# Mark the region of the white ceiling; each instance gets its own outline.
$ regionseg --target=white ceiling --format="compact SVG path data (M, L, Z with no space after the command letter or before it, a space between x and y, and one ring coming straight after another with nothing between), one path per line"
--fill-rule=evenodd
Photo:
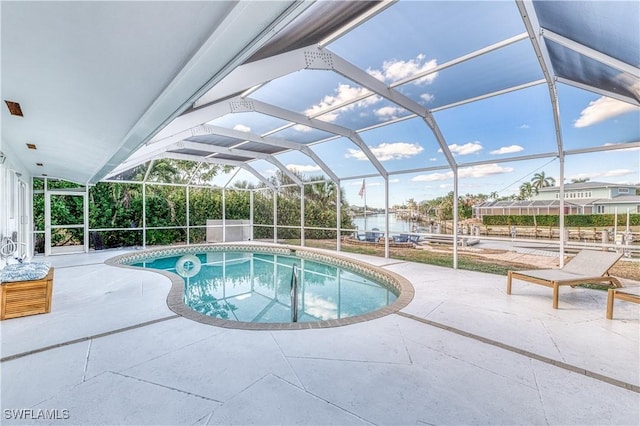
M251 55L292 19L304 11L308 4L291 1L265 2L229 2L225 1L191 2L41 2L1 1L2 75L2 135L0 148L14 165L34 176L45 175L82 183L97 182L232 69ZM20 102L24 117L10 116L4 100ZM27 150L27 143L36 144L37 150Z

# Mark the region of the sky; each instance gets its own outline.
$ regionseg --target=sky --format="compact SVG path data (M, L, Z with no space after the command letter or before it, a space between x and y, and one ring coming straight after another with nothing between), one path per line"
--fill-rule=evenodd
M558 158L500 162L504 158L557 152L557 142L548 86L541 84L460 105L455 103L544 78L530 41L526 38L481 56L435 72L430 70L457 58L524 32L525 28L514 2L425 2L401 1L328 45L328 49L431 111L446 144L459 165L459 193L511 195L517 193L519 186L541 171L559 181L560 167ZM368 91L346 77L326 70L302 70L269 82L251 94L253 98L354 130L366 129L390 121L394 124L359 132L361 140L389 173L389 205L402 204L411 199L418 201L436 198L453 190L453 174L433 132L422 118L411 117L410 112ZM558 82L557 90L563 146L567 151L610 144L640 141L640 107ZM365 200L359 193L364 180L367 206L384 208L384 180L359 146L348 138L336 138L309 146L340 179L350 205L363 205ZM588 178L593 181L640 184L640 149L568 155L565 161L565 180ZM261 134L288 124L281 120L252 113L226 115L212 123ZM276 156L282 164L307 176L327 176L313 160L298 151ZM306 143L326 138L329 134L298 125L272 135ZM277 171L273 164L260 160L250 164L261 174L269 177ZM257 181L249 173L242 171L234 179ZM357 102L331 111L327 110L357 98ZM408 173L397 172L426 168L431 170ZM417 74L420 78L398 84ZM465 166L476 161L487 164ZM638 27L637 21L629 24Z

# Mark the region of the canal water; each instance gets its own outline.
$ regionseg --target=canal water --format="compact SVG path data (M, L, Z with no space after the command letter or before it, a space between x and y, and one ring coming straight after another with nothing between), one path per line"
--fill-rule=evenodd
M379 230L384 231L385 227L385 214L369 214L365 217L361 216L357 216L352 219L356 227L360 230L370 230L377 227ZM417 226L416 222L413 222L397 218L395 214L389 214L389 233L408 233L413 232L415 227Z

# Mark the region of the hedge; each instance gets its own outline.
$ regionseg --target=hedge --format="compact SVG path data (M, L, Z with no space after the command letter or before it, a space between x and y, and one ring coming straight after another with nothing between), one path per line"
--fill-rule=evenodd
M483 225L492 226L509 226L513 225L520 226L536 226L540 227L559 226L559 215L487 215L483 217ZM594 214L592 215L565 215L565 226L570 227L613 227L615 214ZM630 226L640 226L640 214L629 214ZM618 226L626 226L626 214L618 214Z

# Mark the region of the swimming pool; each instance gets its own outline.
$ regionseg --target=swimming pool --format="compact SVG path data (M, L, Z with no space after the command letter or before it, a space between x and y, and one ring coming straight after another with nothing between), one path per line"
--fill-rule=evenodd
M407 305L413 295L413 288L406 280L388 271L351 259L312 249L278 245L253 244L223 244L191 246L131 253L112 259L107 263L123 266L147 268L171 277L173 283L167 302L170 309L183 316L200 322L234 328L266 329L283 328L316 328L349 324L376 318L396 311ZM294 265L297 269L298 291L294 298L292 292L292 276ZM297 322L292 322L292 306L297 304Z

